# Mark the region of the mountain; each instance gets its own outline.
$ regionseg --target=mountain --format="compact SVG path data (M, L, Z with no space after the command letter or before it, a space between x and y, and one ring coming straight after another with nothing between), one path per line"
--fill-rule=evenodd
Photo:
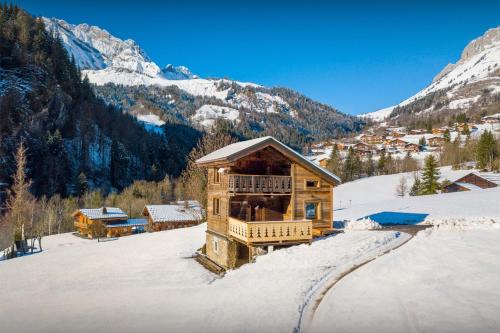
M155 119L153 123L145 121L149 126L166 121L174 121L209 131L221 122L243 137L253 137L275 133L281 139L297 147L310 140L327 138L344 135L362 129L364 122L356 117L346 115L331 107L314 101L289 89L264 87L258 84L225 79L206 79L193 74L187 67L168 65L162 68L152 61L140 47L132 40L121 40L103 29L85 24L74 25L55 18L44 18L47 30L61 38L68 53L72 55L82 72L95 86L98 95L141 119Z
M498 95L500 91L500 27L486 31L484 35L470 42L463 51L459 60L455 63L450 63L435 76L430 85L411 97L394 106L363 115L362 116L376 121L389 120L395 120L399 118L407 118L451 115L462 112L466 112L472 114L486 112L495 107L500 101Z
M80 71L65 49L71 48L78 57L78 63L103 68L111 59L89 44L82 43L60 30L60 39L47 32L43 21L35 18L13 4L0 6L0 139L0 182L3 186L12 182L11 176L17 167L13 155L21 142L27 147L28 177L33 181L31 189L36 196L71 195L75 194L81 173L85 175L89 189L99 188L105 192L120 190L137 179L159 180L168 175L177 178L186 164L187 156L202 134L195 129L178 124L174 126L165 125L160 133L148 130L137 119L97 97L92 87L87 80L83 80Z

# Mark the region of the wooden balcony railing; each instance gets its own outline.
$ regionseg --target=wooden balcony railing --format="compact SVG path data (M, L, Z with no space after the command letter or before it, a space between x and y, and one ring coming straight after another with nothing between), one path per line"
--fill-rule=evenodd
M249 244L258 243L302 242L308 241L312 239L312 220L282 221L269 221L247 222L235 218L229 217L228 220L229 235L233 237Z
M259 193L282 194L287 194L292 192L292 176L260 175L252 175L230 174L228 178L228 191L235 193Z

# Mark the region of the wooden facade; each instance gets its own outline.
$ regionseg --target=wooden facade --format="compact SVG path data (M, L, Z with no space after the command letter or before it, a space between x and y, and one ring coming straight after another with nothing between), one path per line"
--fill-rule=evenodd
M80 209L73 213L74 222L74 226L79 235L90 238L101 237L117 237L129 235L135 232L139 228L143 228L147 221L140 219L128 219L128 216L118 208L110 207L102 207L104 208L90 209Z
M231 268L248 261L263 248L311 242L313 235L320 235L332 229L333 214L333 187L339 182L338 178L290 149L271 137L267 137L237 144L226 147L227 153L215 152L197 161L199 165L208 168L207 242L206 246L207 256L213 261L226 268Z
M467 184L473 185L475 187L482 189L493 188L499 186L496 182L492 181L474 173L470 173L465 176L444 187L442 191L446 193L464 191L469 191L470 189Z

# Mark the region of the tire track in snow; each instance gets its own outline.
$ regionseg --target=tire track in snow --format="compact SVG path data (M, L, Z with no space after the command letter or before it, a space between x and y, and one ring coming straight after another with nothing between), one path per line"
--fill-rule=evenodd
M319 280L316 284L311 287L311 291L306 295L304 303L299 307L299 317L297 325L294 329L292 333L300 333L307 332L314 318L314 315L321 302L327 293L340 281L351 273L380 257L399 248L409 242L414 236L414 234L408 234L410 237L401 243L399 243L395 246L380 253L364 261L349 268L345 271L339 274L335 274L335 271L338 266L334 266L331 270L326 273L323 278Z

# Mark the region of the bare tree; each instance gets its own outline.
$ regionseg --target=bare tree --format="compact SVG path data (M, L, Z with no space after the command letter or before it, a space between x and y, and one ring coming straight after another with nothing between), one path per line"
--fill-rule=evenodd
M33 209L34 199L29 190L31 183L26 177L27 155L27 151L22 140L16 152L15 158L16 162L16 171L13 177L13 184L9 192L7 200L7 206L8 212L6 217L7 223L10 223L14 227L15 233L14 237L17 245L22 252L26 252L26 238L25 231L26 223L31 223L33 214Z
M396 187L396 195L402 198L408 193L408 186L406 178L403 174L400 178L398 185Z
M200 168L196 165L196 160L216 150L224 147L235 142L236 140L230 136L225 134L218 134L214 135L206 135L201 139L196 148L192 150L188 158L188 164L181 176L181 185L184 193L182 198L183 200L192 199L196 200L201 204L205 212L207 205L207 196L206 192L207 180L207 170Z

